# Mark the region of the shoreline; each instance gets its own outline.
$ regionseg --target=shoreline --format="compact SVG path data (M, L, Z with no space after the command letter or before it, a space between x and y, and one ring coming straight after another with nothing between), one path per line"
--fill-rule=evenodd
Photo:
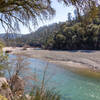
M69 68L72 67L70 68L80 69L84 69L91 70L96 72L100 72L100 61L99 63L100 59L99 59L100 57L100 51L93 51L95 52L91 51L91 52L88 50L86 50L90 52L86 52L82 50L82 52L80 51L75 52L67 51L58 51L42 50L37 50L34 48L27 48L27 50L23 50L23 48L19 47L6 47L2 50L6 51L8 50L12 52L9 54L19 54L24 55L28 57L35 58L47 61L51 63L53 63L60 66L65 68Z

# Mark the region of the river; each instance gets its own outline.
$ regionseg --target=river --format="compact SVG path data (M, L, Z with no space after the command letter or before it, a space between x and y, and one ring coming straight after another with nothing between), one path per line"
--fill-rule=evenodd
M37 75L40 79L42 78L45 67L48 65L48 68L46 72L46 79L50 78L48 82L48 86L52 88L56 88L59 92L62 98L62 100L100 100L100 79L98 74L97 76L99 77L90 77L91 75L90 76L86 74L87 75L84 75L80 73L76 73L71 71L67 69L65 69L57 65L49 63L46 62L38 59L29 58L28 61L30 62L29 67L30 67L32 72L36 71ZM13 56L14 55L10 55L9 58L11 59ZM92 75L95 76L95 75L96 74Z

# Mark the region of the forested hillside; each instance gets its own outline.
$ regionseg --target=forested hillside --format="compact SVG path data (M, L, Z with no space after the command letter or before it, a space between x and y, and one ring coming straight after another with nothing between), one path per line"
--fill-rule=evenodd
M54 24L47 26L40 27L37 31L33 32L30 34L23 36L23 39L26 44L32 46L40 46L45 43L46 40L47 42L48 37L60 28L60 24L62 23L56 24L58 23L54 23Z
M30 33L26 35L23 35L20 37L10 39L12 38L8 38L7 40L4 38L3 39L7 41L7 42L6 41L7 46L22 46L27 45L37 47L42 47L44 44L46 40L47 42L47 40L51 34L52 34L56 31L59 31L57 30L61 27L59 26L63 23L56 24L58 23L56 23L46 26L40 27L37 31Z
M71 17L71 13L68 14L68 20L66 22L60 23L57 24L57 23L47 26L42 27L40 28L36 31L31 33L32 34L25 35L19 38L10 40L11 41L16 41L14 42L10 42L9 46L10 45L22 46L26 45L38 47L40 47L44 49L54 49L67 50L84 49L100 49L100 13L99 11L98 15L93 19L88 18L88 14L90 13L87 13L84 15L80 17L81 16L78 16L76 9L74 13L75 15L75 17L73 18ZM100 7L96 8L100 11L100 8Z

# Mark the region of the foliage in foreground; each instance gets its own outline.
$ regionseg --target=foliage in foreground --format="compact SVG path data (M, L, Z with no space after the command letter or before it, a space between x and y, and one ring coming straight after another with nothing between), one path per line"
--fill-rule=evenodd
M12 99L17 100L60 100L60 97L55 91L47 90L47 88L45 88L45 83L46 73L48 66L48 64L45 68L43 74L43 79L41 81L41 85L39 86L33 86L33 88L29 87L32 89L31 92L28 92L29 95L27 96L29 97L25 96L26 94L25 95L22 89L21 89L22 91L22 93L19 89L17 92L17 88L15 92L14 90L13 92L14 88L13 89L14 84L12 83L16 83L18 79L15 78L16 80L11 81L13 76L16 75L21 76L22 74L25 75L26 73L26 69L28 73L28 68L27 68L29 64L27 61L27 58L21 55L17 55L16 58L12 59L11 62L5 64L9 64L7 66L8 66L8 69L5 70L7 70L10 77L9 78L9 88L11 89L12 93L12 95L15 97ZM3 46L1 42L0 43L0 50L1 50L0 54L1 54L0 58L4 58L3 57L5 58L5 55L3 55L3 51L2 50ZM2 85L2 87L5 91L6 88L8 88L8 84L7 86L5 83ZM7 100L7 96L6 98L1 95L0 96L0 100ZM3 61L5 63L5 60L4 59L0 61L0 65L3 65ZM21 94L17 94L15 93L20 93L21 92ZM25 87L23 87L24 89L25 91ZM23 82L24 80L24 79L22 80ZM18 87L19 87L18 85L16 88ZM0 70L1 72L1 68ZM23 77L25 78L25 76ZM29 78L28 80L30 80ZM21 88L21 84L20 86Z
M36 73L30 72L32 70L28 70L30 69L28 65L31 63L28 62L28 58L22 55L18 55L18 53L14 59L13 57L11 61L9 61L9 65L8 66L9 68L7 69L9 76L8 74L9 79L8 77L9 83L9 88L11 89L13 97L14 100L60 100L60 96L59 95L56 91L57 90L52 89L52 90L48 88L47 88L46 84L47 86L47 82L46 78L47 80L46 74L48 67L48 63L47 65L43 71L43 75L41 80L39 80ZM7 85L3 84L3 88L7 87L5 86ZM20 88L19 86L20 84Z
M2 71L4 68L5 63L6 65L7 58L7 54L3 52L4 43L1 41L0 42L0 71ZM0 73L1 76L1 72Z
M7 98L3 97L5 96L0 95L0 100L7 100Z
M39 88L35 89L34 91L34 88L32 92L31 90L31 93L28 95L18 96L20 97L16 96L12 99L14 100L60 100L60 97L57 93L53 92L51 91L53 90L46 90L45 93L41 93ZM1 95L0 96L0 100L9 100L7 98Z
M33 89L29 95L23 96L17 99L15 97L14 100L60 100L60 97L57 93L53 92L51 91L53 90L47 90L43 93L41 93L41 89L37 88L35 89Z

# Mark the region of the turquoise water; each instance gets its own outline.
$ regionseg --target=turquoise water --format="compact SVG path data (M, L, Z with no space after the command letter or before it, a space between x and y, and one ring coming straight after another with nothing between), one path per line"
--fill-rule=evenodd
M46 80L50 79L49 80L47 85L52 88L55 87L60 94L61 94L62 98L62 100L100 100L100 79L98 74L98 77L94 77L93 78L86 74L86 75L81 74L77 73L71 71L60 67L61 66L57 66L53 64L51 64L49 62L48 67L46 74ZM39 79L41 79L43 75L44 70L47 65L47 62L36 59L33 59L31 58L27 60L30 62L30 63L29 67L31 68L31 72L36 72ZM10 58L12 57L11 55ZM95 76L95 74L93 75Z

